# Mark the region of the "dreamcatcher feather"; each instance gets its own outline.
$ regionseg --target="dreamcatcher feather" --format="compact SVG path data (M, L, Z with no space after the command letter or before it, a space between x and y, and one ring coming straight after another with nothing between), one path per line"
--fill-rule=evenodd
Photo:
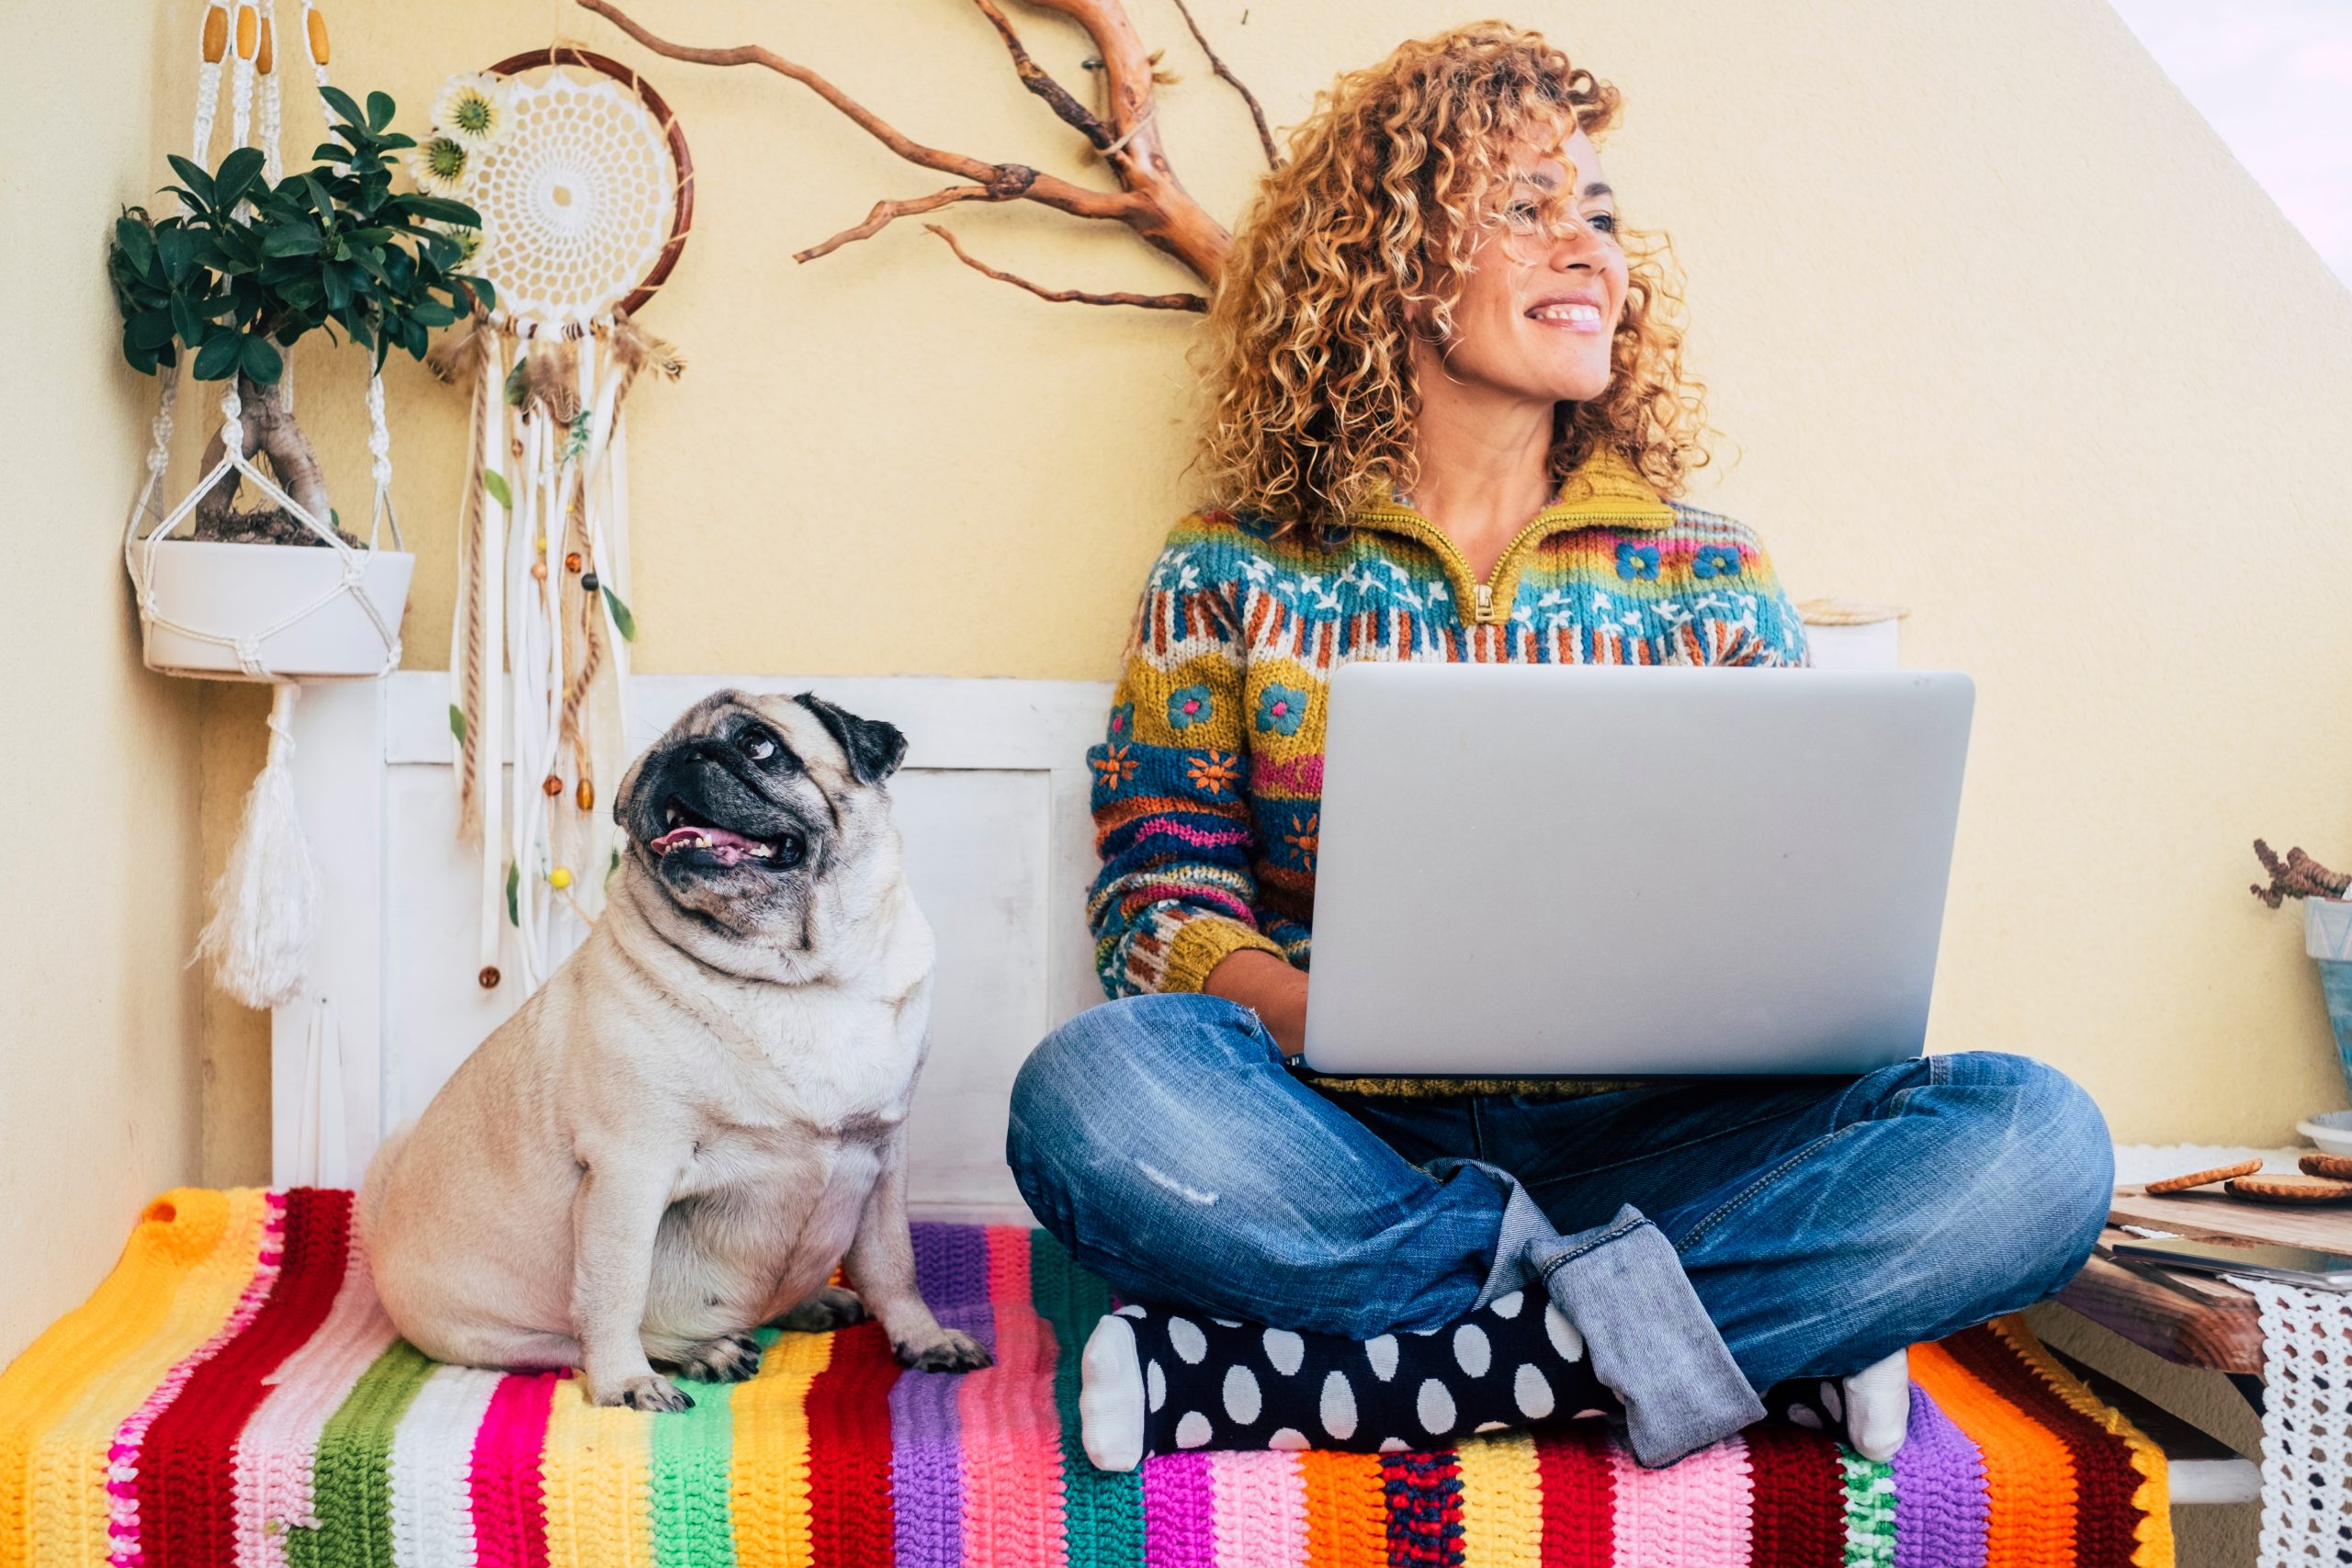
M560 48L504 60L470 85L488 131L463 148L452 183L482 216L483 251L471 265L497 287L500 306L444 340L430 362L444 380L470 389L473 401L450 666L461 836L481 842L481 983L500 984L502 933L512 929L524 987L535 988L599 913L618 848L607 796L626 762L628 646L636 633L629 598L626 397L642 373L674 378L684 367L674 349L641 331L632 318L663 283L684 243L692 210L692 166L682 131L661 98L628 68L586 51Z

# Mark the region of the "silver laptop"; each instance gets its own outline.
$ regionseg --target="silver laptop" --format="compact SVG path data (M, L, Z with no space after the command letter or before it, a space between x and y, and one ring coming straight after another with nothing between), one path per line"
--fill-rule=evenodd
M1354 663L1337 671L1329 691L1305 1062L1318 1073L1446 1076L1855 1074L1917 1055L1923 1045L1973 698L1973 682L1961 673Z

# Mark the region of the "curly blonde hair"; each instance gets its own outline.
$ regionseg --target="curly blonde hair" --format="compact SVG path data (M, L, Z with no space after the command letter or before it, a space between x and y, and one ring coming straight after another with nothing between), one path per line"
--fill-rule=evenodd
M1210 401L1198 462L1216 502L1319 536L1392 483L1410 491L1419 480L1411 435L1419 404L1408 344L1408 307L1421 307L1429 338L1450 341L1473 243L1495 220L1511 180L1510 148L1523 136L1555 146L1579 127L1595 139L1615 120L1621 96L1538 35L1488 20L1404 44L1375 67L1341 75L1291 136L1287 163L1265 177L1226 259L1195 362ZM1612 342L1611 383L1598 399L1556 404L1550 465L1556 481L1604 445L1623 456L1663 494L1679 494L1690 471L1705 464L1702 389L1682 371L1682 302L1664 236L1620 230L1630 272L1625 305ZM1552 221L1572 193L1550 197Z

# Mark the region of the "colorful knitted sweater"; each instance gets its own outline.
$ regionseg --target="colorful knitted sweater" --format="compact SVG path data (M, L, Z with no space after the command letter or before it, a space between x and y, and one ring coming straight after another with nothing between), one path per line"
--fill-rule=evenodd
M1578 468L1507 547L1489 580L1478 582L1453 542L1430 520L1400 503L1366 507L1320 547L1248 514L1216 509L1185 517L1170 535L1142 595L1103 742L1088 751L1102 868L1088 908L1101 977L1110 996L1197 989L1227 953L1256 947L1308 966L1328 682L1338 666L1355 660L1614 664L1797 665L1807 662L1804 629L1754 535L1732 519L1661 500L1624 458L1605 450Z

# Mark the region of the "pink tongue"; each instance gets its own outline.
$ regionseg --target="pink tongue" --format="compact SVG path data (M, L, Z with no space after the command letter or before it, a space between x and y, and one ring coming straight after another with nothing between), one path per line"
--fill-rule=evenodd
M665 854L677 848L693 845L697 839L707 840L710 851L723 864L731 865L751 855L755 840L718 827L681 826L653 840L652 847L658 854Z

